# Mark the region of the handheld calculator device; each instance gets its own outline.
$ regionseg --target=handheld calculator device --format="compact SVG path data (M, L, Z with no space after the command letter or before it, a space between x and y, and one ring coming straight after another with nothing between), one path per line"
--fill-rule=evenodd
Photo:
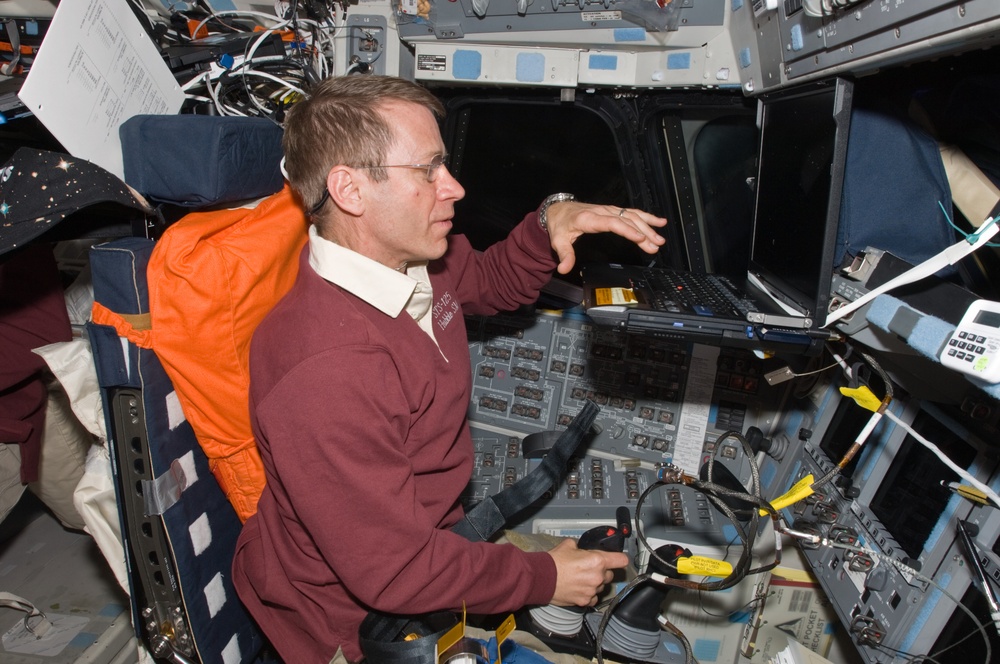
M939 358L943 365L992 383L1000 382L1000 302L988 300L977 300L971 304L956 328L948 338L941 350Z

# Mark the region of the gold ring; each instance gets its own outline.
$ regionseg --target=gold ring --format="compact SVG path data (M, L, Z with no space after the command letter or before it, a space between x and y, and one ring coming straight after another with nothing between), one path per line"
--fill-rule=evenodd
M623 217L627 210L627 209L623 207L623 208L620 209L618 217Z

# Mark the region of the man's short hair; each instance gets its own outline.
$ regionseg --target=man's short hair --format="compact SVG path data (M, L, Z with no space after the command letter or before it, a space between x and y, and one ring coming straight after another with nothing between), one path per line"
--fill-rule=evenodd
M409 102L426 107L439 119L444 117L445 111L440 101L425 88L413 82L398 77L367 75L352 75L325 79L311 90L309 98L294 104L286 118L283 140L286 173L292 186L307 209L316 204L326 192L326 177L334 166L370 167L382 165L394 139L394 131L389 119L380 112L386 102L395 101ZM388 176L383 168L370 171L371 178L379 181Z

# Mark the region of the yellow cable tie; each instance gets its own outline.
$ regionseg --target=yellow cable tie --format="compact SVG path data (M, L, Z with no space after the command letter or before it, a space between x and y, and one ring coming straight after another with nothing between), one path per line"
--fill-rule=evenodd
M941 484L961 497L976 503L985 505L989 504L989 500L986 494L977 488L972 486L959 484L955 482L950 482L946 483L942 480Z
M881 400L877 398L867 386L861 386L857 388L840 387L840 392L846 397L852 398L857 404L864 408L873 412L878 412L882 405Z
M777 498L771 501L771 505L776 511L795 503L809 496L814 492L811 485L815 482L813 474L808 474L791 487L788 492ZM763 509L759 509L760 516L765 516L769 513Z

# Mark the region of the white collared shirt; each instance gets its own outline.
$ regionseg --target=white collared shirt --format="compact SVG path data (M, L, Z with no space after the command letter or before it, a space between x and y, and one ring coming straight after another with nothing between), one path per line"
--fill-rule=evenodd
M351 293L392 318L396 318L404 309L417 323L420 328L438 345L434 335L430 311L433 299L433 291L429 279L426 261L408 264L404 273L394 270L360 254L319 236L314 225L309 226L309 263L319 276Z

